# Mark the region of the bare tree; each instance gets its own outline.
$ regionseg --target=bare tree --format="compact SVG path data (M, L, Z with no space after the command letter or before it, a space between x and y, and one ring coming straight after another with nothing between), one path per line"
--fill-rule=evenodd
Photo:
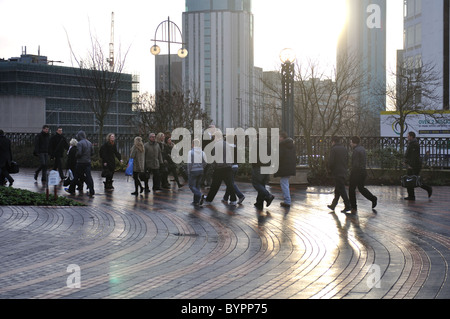
M118 97L120 91L124 83L123 72L128 51L125 54L123 58L120 49L117 57L112 60L109 57L109 50L106 54L97 38L93 36L91 31L90 35L91 47L86 58L79 58L73 50L69 39L68 39L71 55L73 59L78 67L77 77L84 94L86 101L94 115L99 128L98 135L101 142L103 135L103 130L105 123L105 119L109 112L113 99Z
M198 99L191 99L180 92L175 92L170 96L167 91L159 91L155 97L147 93L143 94L139 97L139 125L141 133L146 135L151 132L166 132L169 128L168 126L170 122L174 128L185 128L193 132L195 120L201 120L206 129L212 122L207 113L202 108Z
M384 93L391 102L395 109L396 114L391 116L392 119L398 122L400 130L400 151L403 152L404 148L404 141L403 136L407 122L407 118L414 114L425 114L428 116L434 116L429 112L432 105L439 105L440 97L437 90L440 84L438 75L433 64L423 64L417 61L406 62L397 66L397 72L392 74L397 80L396 84L389 84Z

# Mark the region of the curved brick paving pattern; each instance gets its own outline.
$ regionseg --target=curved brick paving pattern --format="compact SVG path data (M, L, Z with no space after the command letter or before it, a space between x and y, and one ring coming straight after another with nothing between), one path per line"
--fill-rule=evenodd
M331 202L333 188L293 189L294 205L290 210L280 208L278 199L260 215L252 206L256 195L251 185L240 184L247 198L242 206L231 208L221 203L222 189L211 206L196 210L191 204L192 194L187 187L135 197L130 195L135 186L121 174L116 174L115 191L106 194L100 187L102 181L95 172L97 194L92 198L77 195L71 197L84 201L88 207L0 207L0 298L109 298L225 299L359 298L450 298L448 268L450 253L450 236L449 187L436 187L431 201L419 189L417 203L410 203L400 200L405 194L401 187L370 187L379 198L379 206L372 212L370 203L360 198L360 210L357 216L329 212L325 206ZM16 177L15 187L43 191L41 184L33 182L32 171L25 170ZM67 288L68 265L79 265L81 273L81 288ZM271 188L279 200L281 196L279 187ZM375 283L378 273L382 279Z

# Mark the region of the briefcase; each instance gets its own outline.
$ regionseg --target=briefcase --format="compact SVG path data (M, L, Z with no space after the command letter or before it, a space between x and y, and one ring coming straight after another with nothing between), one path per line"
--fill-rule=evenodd
M421 187L422 183L421 176L411 175L409 176L403 176L401 177L401 181L402 187L409 188L416 188Z

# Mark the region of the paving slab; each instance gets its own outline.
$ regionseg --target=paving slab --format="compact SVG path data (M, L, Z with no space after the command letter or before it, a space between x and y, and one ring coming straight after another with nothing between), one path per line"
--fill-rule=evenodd
M251 184L238 183L246 198L242 205L235 208L221 202L225 190L224 185L211 205L197 208L191 204L193 196L187 185L180 189L172 182L172 189L133 196L134 186L132 179L116 172L113 191L104 191L100 172L93 172L96 194L92 197L82 194L68 195L61 185L57 186L57 194L86 203L85 207L42 207L0 206L0 298L5 299L170 299L174 300L245 299L445 299L450 297L449 269L450 257L450 187L435 187L431 199L423 190L417 190L415 202L403 201L407 191L399 186L367 186L378 198L378 206L373 210L370 203L358 194L359 210L357 214L341 214L338 209L333 213L327 207L333 199L333 187L292 187L293 204L289 210L279 206L282 198L280 187L274 184L269 189L277 198L261 212L254 208L256 193ZM39 180L34 182L32 170L22 169L21 173L13 176L15 180L13 187L45 193L46 187Z

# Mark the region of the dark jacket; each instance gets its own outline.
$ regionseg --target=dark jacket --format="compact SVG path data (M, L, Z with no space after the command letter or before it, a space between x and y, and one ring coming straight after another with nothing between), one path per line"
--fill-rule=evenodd
M99 155L101 159L102 163L102 165L107 162L107 166L109 170L114 171L116 166L116 163L115 158L117 158L120 162L121 158L121 154L117 151L116 143L112 144L111 143L107 141L102 146L99 151Z
M4 134L0 135L0 168L5 167L10 164L11 160L12 162L11 142Z
M88 164L92 163L91 162L91 157L94 155L92 143L86 139L86 136L84 131L80 131L77 135L78 144L77 145L77 153L76 155L77 159L77 163Z
M55 157L63 157L63 154L64 150L67 150L69 146L65 137L61 134L56 133L50 138L49 142L49 146L48 151L50 156Z
M367 156L366 155L366 151L364 147L360 145L357 145L353 150L352 157L352 161L351 172L356 174L360 173L364 173L366 170L366 160Z
M413 169L416 170L420 170L422 166L422 162L420 156L420 147L419 143L416 139L412 139L408 144L407 149L405 155L405 163Z
M348 171L347 173L348 165L348 152L346 148L341 144L336 144L331 148L329 161L328 165L329 171L333 177L347 177Z
M34 155L37 155L43 153L48 153L49 151L49 142L50 136L49 138L49 133L45 133L44 131L41 131L41 133L37 134L35 138L35 142Z
M67 168L71 170L74 174L75 172L77 160L76 156L77 152L77 146L71 146L69 150L67 160Z
M279 168L278 172L273 177L287 177L296 175L296 151L295 144L292 138L288 138L280 142L279 151Z

